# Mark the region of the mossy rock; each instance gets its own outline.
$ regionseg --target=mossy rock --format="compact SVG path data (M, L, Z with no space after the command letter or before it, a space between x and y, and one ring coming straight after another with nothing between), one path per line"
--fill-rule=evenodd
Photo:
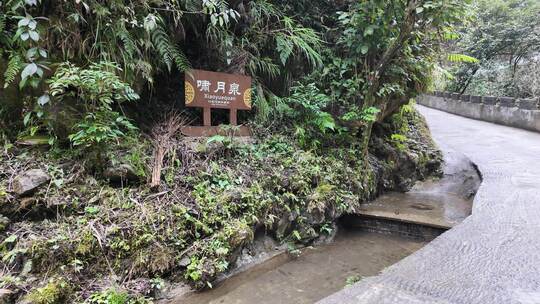
M68 298L72 291L71 287L67 281L63 279L52 279L45 286L37 288L33 290L24 297L23 303L34 304L56 304L67 303Z

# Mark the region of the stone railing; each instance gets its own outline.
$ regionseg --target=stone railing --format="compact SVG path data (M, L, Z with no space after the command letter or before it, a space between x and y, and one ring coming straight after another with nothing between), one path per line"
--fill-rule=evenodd
M540 100L536 99L522 99L507 97L476 96L474 95L462 95L457 93L441 92L433 92L432 95L435 96L458 101L489 105L494 105L504 107L515 107L520 109L531 110L540 110Z
M462 116L509 126L540 132L540 99L521 99L506 97L474 96L475 95L461 95L456 93L440 92L435 92L429 95L423 95L418 98L418 103L426 106Z

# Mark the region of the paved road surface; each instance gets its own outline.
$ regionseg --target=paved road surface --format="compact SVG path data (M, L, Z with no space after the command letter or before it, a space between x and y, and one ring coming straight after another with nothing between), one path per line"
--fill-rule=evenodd
M355 285L318 302L322 304L372 303L377 304L393 303L398 304L410 303L453 304L485 303L526 304L540 303L540 134L469 119L420 106L420 110L426 117L434 138L442 149L451 149L465 154L478 166L484 180L475 199L472 215L459 225L445 233L422 249L387 269L380 275L366 279Z

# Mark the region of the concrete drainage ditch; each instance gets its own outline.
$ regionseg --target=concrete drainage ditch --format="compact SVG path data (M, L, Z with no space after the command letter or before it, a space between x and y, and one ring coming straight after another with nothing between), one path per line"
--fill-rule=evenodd
M187 287L180 288L159 303L223 304L265 304L288 303L303 304L313 303L345 287L348 281L353 281L376 275L385 268L395 263L421 248L430 241L465 219L471 212L473 198L481 182L481 177L473 164L466 157L450 151L445 153L444 175L441 179L418 182L411 191L406 193L389 193L366 205L356 214L342 217L339 224L340 230L331 243L302 249L300 255L295 258L286 253L285 247L278 245L268 237L262 236L258 237L259 255L233 273L223 277L212 290L201 292L193 292Z

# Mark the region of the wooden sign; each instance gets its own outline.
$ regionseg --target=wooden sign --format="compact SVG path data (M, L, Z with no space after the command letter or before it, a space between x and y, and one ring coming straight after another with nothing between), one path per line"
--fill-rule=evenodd
M251 97L252 93L251 86L251 77L240 75L221 73L199 70L190 70L185 73L185 103L187 107L199 107L203 108L204 116L204 126L211 126L211 108L230 109L230 125L237 125L237 110L251 110Z
M244 110L251 110L251 77L240 75L221 73L199 70L191 70L185 73L186 106L193 107L223 108L228 109L234 108Z

